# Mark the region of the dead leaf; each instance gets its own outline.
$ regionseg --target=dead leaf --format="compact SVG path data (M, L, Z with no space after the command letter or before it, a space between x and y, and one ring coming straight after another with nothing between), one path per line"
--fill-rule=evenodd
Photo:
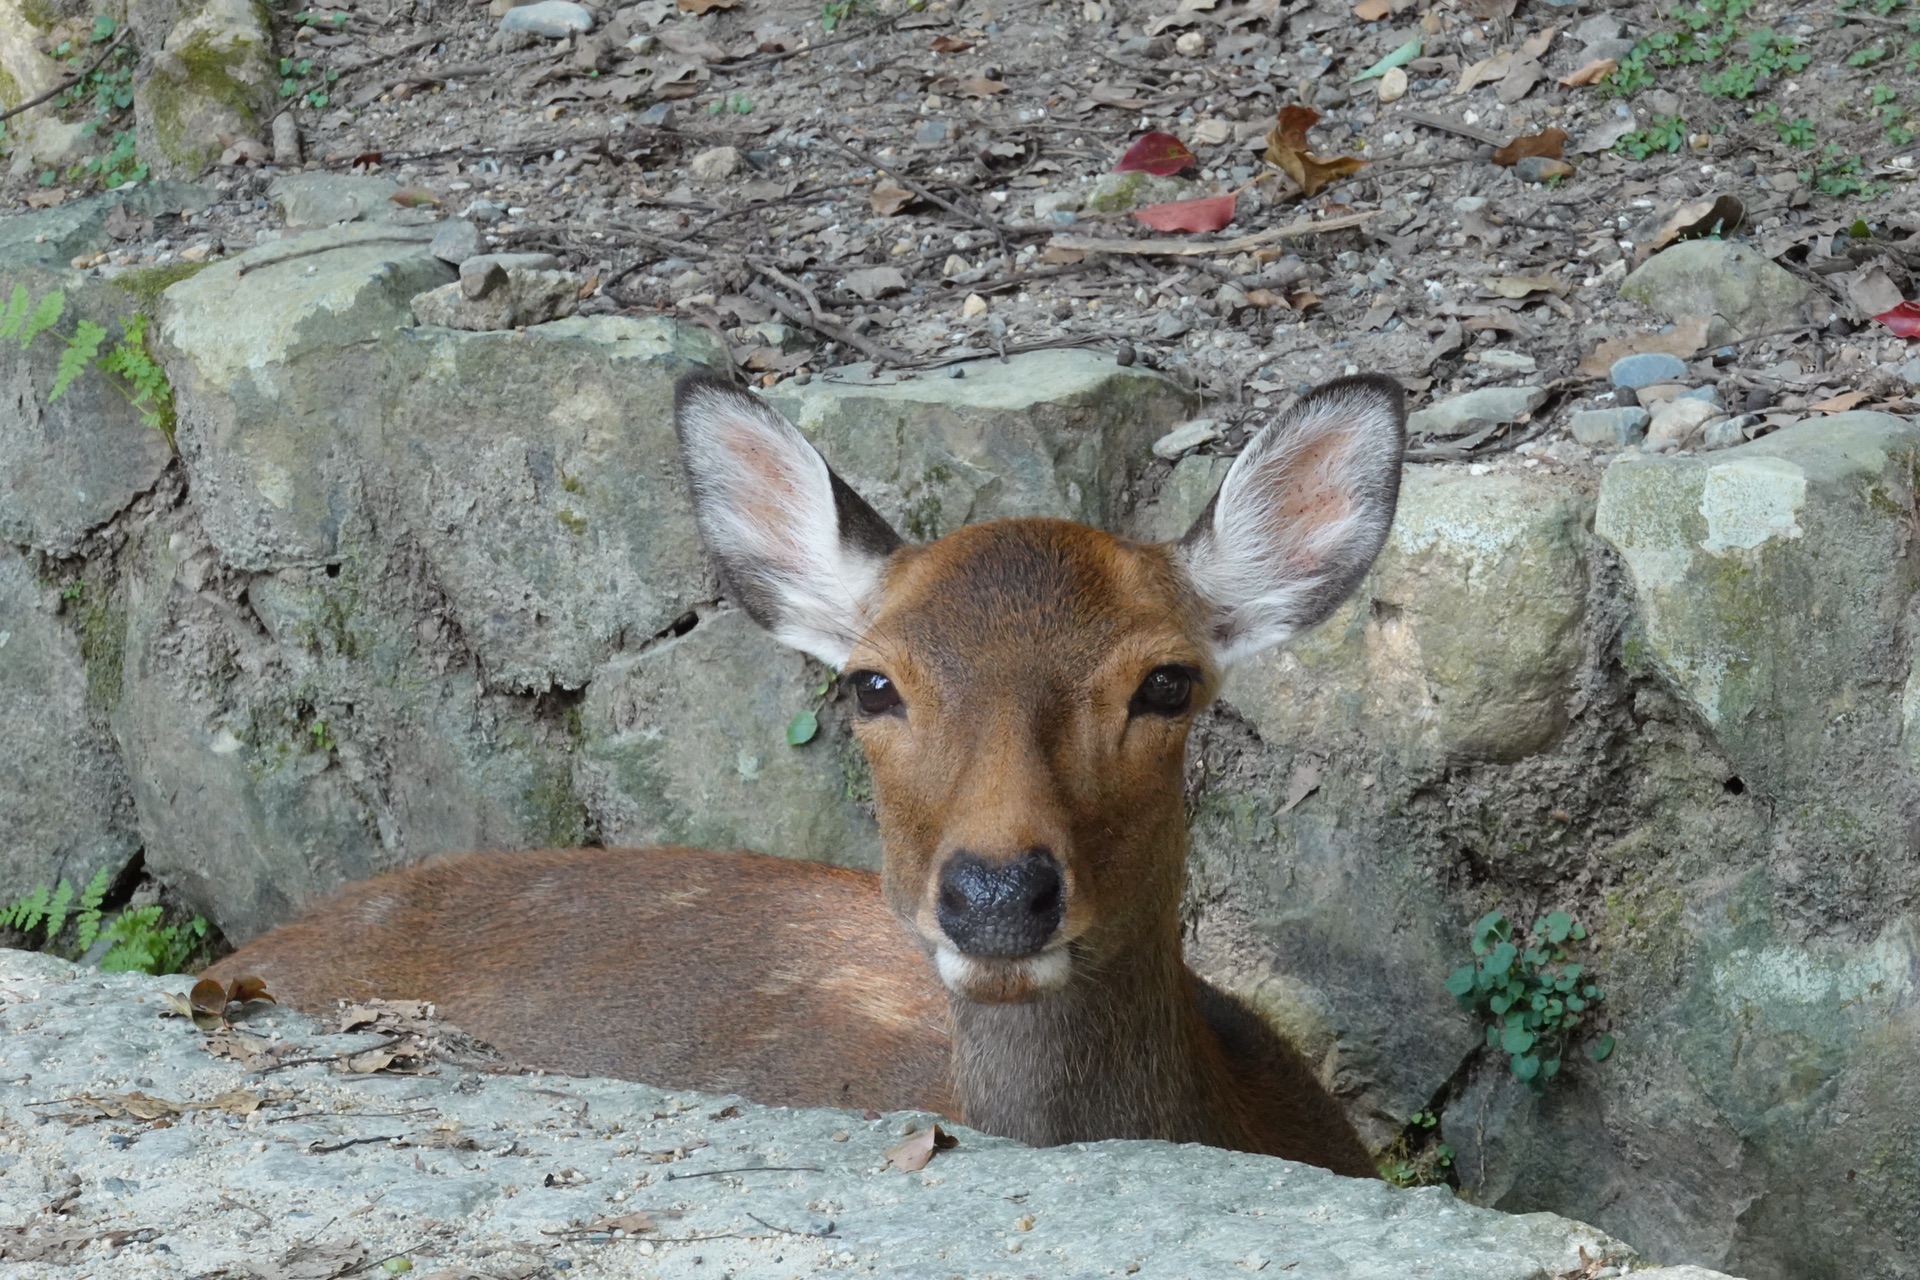
M676 0L677 6L680 10L697 16L703 15L715 9L732 9L739 0Z
M924 1168L938 1151L949 1150L958 1145L958 1139L942 1130L937 1123L929 1128L910 1136L906 1140L885 1153L886 1162L902 1172L915 1172Z
M353 1273L368 1259L367 1247L350 1238L340 1237L323 1243L305 1242L293 1246L282 1255L275 1269L269 1273L274 1280L335 1280Z
M971 77L959 81L955 91L961 94L972 97L988 97L1006 91L1009 86L1003 81L981 77Z
M57 187L49 189L32 191L26 198L27 205L34 209L45 209L59 205L67 199L67 191Z
M1276 125L1268 134L1264 158L1292 178L1304 197L1311 197L1335 179L1352 174L1366 164L1365 160L1351 156L1329 157L1312 154L1308 149L1307 131L1322 118L1318 112L1300 105L1288 105L1278 112Z
M689 24L672 24L658 29L654 34L663 46L685 57L708 63L725 60L727 56L725 50L707 36L703 27Z
M1049 244L1042 252L1040 260L1049 265L1075 265L1087 258L1087 251L1068 248L1060 245Z
M871 301L907 291L910 286L905 276L897 267L874 267L850 272L843 279L843 285L866 300Z
M1483 279L1482 284L1499 297L1514 299L1523 298L1537 292L1549 292L1557 295L1566 293L1568 286L1564 279L1550 274L1527 275L1505 275Z
M1579 144L1572 148L1574 154L1596 154L1610 150L1624 137L1638 128L1638 123L1631 115L1624 117L1610 116L1602 123L1582 134Z
M1165 232L1209 232L1223 229L1235 219L1236 197L1232 192L1218 196L1150 205L1133 211L1132 216L1138 221L1155 230Z
M945 54L964 52L975 47L975 42L944 34L937 37L930 43L929 48L935 52Z
M897 215L919 199L916 193L889 179L882 179L869 191L869 203L875 213L884 216Z
M292 1051L294 1045L288 1041L273 1041L230 1029L214 1033L203 1040L203 1048L214 1057L230 1059L250 1068L269 1065L278 1061Z
M1191 150L1176 136L1158 131L1147 133L1130 145L1112 171L1116 173L1143 172L1162 177L1174 176L1195 165L1198 161Z
M1246 295L1249 305L1263 309L1269 309L1275 307L1284 307L1288 305L1286 298L1282 295L1273 291L1262 288L1256 288L1248 291Z
M1579 87L1595 85L1618 68L1617 60L1609 58L1590 61L1569 75L1560 79L1557 83L1563 87Z
M1530 59L1516 62L1502 79L1496 91L1496 96L1501 103L1510 106L1522 99L1546 74L1544 67L1537 60Z
M1920 337L1920 303L1904 301L1897 306L1884 313L1876 315L1874 319L1902 339Z
M1679 240L1731 233L1744 220L1744 207L1741 201L1730 195L1719 195L1687 203L1675 209L1658 231L1640 247L1642 258Z
M1353 9L1353 16L1363 22L1376 22L1387 16L1391 11L1391 0L1362 0Z
M1850 411L1871 397L1872 393L1862 390L1845 392L1807 405L1809 411L1827 414L1836 414Z
M1557 34L1557 28L1550 27L1530 37L1522 43L1520 52L1523 59L1538 60L1547 52Z
M1323 779L1323 772L1319 761L1311 757L1305 757L1295 764L1289 784L1288 797L1278 812L1282 814L1288 813L1321 787Z
M1883 267L1877 264L1869 264L1853 274L1847 282L1847 297L1861 317L1878 317L1901 306L1905 298Z
M1709 321L1708 317L1691 317L1678 321L1669 332L1636 334L1604 341L1579 364L1578 372L1589 377L1606 377L1614 362L1628 355L1650 352L1671 354L1684 359L1690 358L1705 346Z
M1511 166L1523 158L1534 157L1561 159L1568 134L1557 128L1550 128L1540 133L1521 137L1494 151L1492 159L1496 165Z
M397 1055L386 1049L374 1049L355 1054L338 1061L341 1068L351 1074L372 1074L384 1070L397 1060Z
M1481 83L1504 79L1513 66L1513 54L1502 52L1470 65L1462 72L1459 80L1451 91L1454 96L1463 95Z
M116 204L108 213L102 226L110 237L121 241L144 238L153 234L154 222L149 218L142 218L130 212L125 204Z

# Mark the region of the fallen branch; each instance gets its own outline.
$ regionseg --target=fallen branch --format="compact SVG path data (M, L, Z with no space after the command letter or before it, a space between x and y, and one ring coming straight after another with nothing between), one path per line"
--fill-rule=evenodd
M84 81L86 77L99 68L132 31L131 27L124 25L108 44L97 59L84 70L72 76L33 98L0 114L0 123L44 103L69 88Z
M971 222L995 236L1002 253L1011 257L1012 249L1005 231L997 222L983 214L964 209L917 183L902 172L886 165L837 139L829 139L838 148L862 164L888 175L919 196Z
M748 286L747 295L772 307L793 323L812 330L831 340L842 343L859 351L878 364L901 366L909 363L910 357L883 344L876 343L819 314L812 314L783 295L763 284L756 283Z
M1377 215L1370 211L1321 220L1303 219L1278 227L1228 240L1209 241L1169 238L1124 239L1065 235L1054 235L1049 243L1049 248L1083 252L1137 255L1214 256L1238 253L1280 240L1358 227Z
M1497 148L1506 145L1507 140L1487 131L1440 116L1417 112L1403 113L1402 118L1418 125L1463 137Z

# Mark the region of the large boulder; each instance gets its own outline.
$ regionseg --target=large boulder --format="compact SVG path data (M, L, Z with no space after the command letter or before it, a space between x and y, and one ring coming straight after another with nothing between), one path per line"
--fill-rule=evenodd
M256 139L278 106L280 81L272 35L272 13L261 0L131 0L126 16L145 55L134 83L134 110L140 156L158 176L193 176L211 165L235 140Z

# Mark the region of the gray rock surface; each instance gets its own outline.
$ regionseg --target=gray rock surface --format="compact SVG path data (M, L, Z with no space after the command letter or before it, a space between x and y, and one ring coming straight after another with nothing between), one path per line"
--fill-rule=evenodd
M1547 392L1539 386L1485 388L1455 396L1412 413L1408 422L1408 434L1450 437L1464 435L1484 427L1515 420L1544 402Z
M0 217L0 263L10 268L32 266L65 268L75 256L102 251L114 242L105 230L106 220L116 207L124 205L132 215L150 217L160 213L204 209L214 202L214 193L204 187L181 181L157 181L132 188L71 201L51 209Z
M401 189L398 183L384 177L321 173L295 173L274 178L268 185L268 198L274 202L290 231L312 230L351 222L381 222L393 220L403 211L389 198Z
M1700 239L1679 242L1647 259L1621 283L1620 292L1675 320L1701 316L1719 316L1729 328L1728 338L1738 338L1776 328L1794 319L1811 319L1816 301L1812 288L1744 242Z
M1569 429L1577 441L1590 447L1616 450L1638 443L1645 438L1649 414L1646 409L1635 406L1577 411L1570 418Z
M279 106L277 64L270 11L263 7L223 0L130 0L124 19L134 30L136 47L148 55L133 83L135 121L140 155L158 177L185 177L200 174L235 139L256 139Z
M460 264L461 280L418 294L412 301L412 314L421 325L480 332L530 327L572 315L577 304L581 280L569 272L509 261L515 259L555 262L548 254L486 255L466 259Z
M347 1075L315 1062L262 1075L205 1054L188 1022L160 1016L162 992L184 990L185 980L89 975L47 958L0 951L0 1103L6 1115L46 1117L0 1135L0 1200L15 1206L4 1226L26 1229L0 1238L16 1280L65 1280L73 1271L62 1243L127 1227L131 1235L86 1250L87 1262L159 1275L197 1275L333 1256L324 1274L398 1255L417 1273L532 1266L587 1277L872 1273L919 1278L1037 1274L1060 1277L1225 1275L1270 1269L1331 1280L1522 1280L1577 1271L1591 1257L1624 1269L1640 1261L1629 1247L1588 1227L1543 1213L1514 1217L1466 1205L1438 1187L1408 1192L1270 1158L1150 1142L1117 1142L1038 1150L957 1127L959 1145L914 1174L887 1168L884 1153L927 1117L783 1110L605 1080L486 1075L444 1064L433 1075ZM306 1059L342 1057L381 1042L379 1034L332 1035L296 1015L269 1011L244 1026ZM202 1107L170 1125L100 1117L97 1101L133 1093ZM1722 1280L1714 1272L1636 1270L1644 1280ZM60 1215L32 1212L56 1196L65 1199ZM224 1203L251 1207L242 1228Z
M511 9L500 19L499 28L503 31L522 31L552 38L562 38L578 32L589 32L593 26L593 13L585 7L567 0L536 0L535 3L521 5Z
M1657 383L1677 380L1686 374L1686 364L1677 357L1667 353L1653 352L1642 352L1623 357L1612 364L1609 371L1609 379L1614 387L1636 389Z

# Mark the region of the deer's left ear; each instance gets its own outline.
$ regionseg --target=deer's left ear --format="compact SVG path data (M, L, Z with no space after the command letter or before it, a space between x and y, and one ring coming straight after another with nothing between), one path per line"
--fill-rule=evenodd
M880 593L884 563L903 541L870 506L839 478L797 429L757 397L705 372L685 375L676 386L675 419L683 463L702 540L745 610L777 639L838 669L872 621Z
M1405 445L1404 393L1393 379L1371 375L1337 380L1312 390L1283 417L1264 428L1236 460L1211 504L1178 545L1178 557L1209 612L1216 659L1224 664L1266 648L1324 619L1354 590L1383 545L1395 512Z

